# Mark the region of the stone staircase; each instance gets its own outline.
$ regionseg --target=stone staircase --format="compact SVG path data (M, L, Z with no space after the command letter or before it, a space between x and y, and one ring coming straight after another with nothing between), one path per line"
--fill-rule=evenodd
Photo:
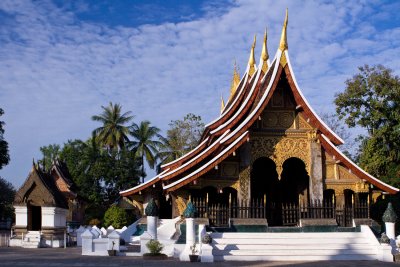
M213 255L215 261L236 261L302 261L343 260L376 260L379 258L377 244L362 232L333 232L317 233L313 232L303 233L267 233L213 233Z
M22 247L25 248L37 248L41 247L41 235L40 231L29 231L24 237L21 243Z

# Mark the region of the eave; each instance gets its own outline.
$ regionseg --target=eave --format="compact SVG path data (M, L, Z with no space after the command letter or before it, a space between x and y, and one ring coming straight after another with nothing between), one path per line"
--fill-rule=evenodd
M288 52L286 49L284 52L287 62L286 66L284 68L285 73L288 80L289 85L293 93L297 105L301 105L302 108L307 117L310 119L309 123L313 126L318 129L323 133L336 145L340 145L345 142L333 131L327 126L313 109L304 96L300 88L297 83L291 64Z
M229 130L227 130L224 134L220 136L217 140L205 149L190 160L176 168L164 174L159 176L161 180L168 180L176 176L181 174L200 162L205 158L207 157L219 147L221 139L226 136L229 132Z
M183 186L188 184L208 172L225 159L237 149L245 142L246 142L249 136L247 131L234 141L216 156L199 168L192 172L186 176L174 182L163 187L163 188L167 193L178 189Z
M163 174L169 170L170 169L167 169L149 180L141 184L129 189L122 191L120 191L119 195L126 197L132 195L141 191L155 184L160 180L159 176Z
M368 173L362 169L351 160L338 149L324 134L321 134L319 139L322 146L329 154L334 155L336 159L337 159L353 173L358 177L367 181L383 191L391 194L395 194L399 192L399 189L389 185L381 181Z

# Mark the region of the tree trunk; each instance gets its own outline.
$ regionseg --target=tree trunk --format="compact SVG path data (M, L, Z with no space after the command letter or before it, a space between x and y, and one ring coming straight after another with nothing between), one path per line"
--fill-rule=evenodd
M142 179L142 183L144 183L144 175L145 177L144 172L144 155L142 155L142 175L141 173Z

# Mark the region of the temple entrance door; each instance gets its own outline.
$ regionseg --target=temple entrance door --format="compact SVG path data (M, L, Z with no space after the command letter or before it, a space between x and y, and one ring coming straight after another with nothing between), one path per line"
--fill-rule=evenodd
M306 166L302 160L293 157L286 160L283 164L283 168L281 176L282 199L282 203L287 204L296 204L303 203L307 204L309 200L309 176L306 170Z
M268 222L268 225L273 226L282 225L280 198L280 189L278 175L276 170L276 166L273 160L266 157L259 157L253 164L251 174L251 194L252 204L261 203L266 206L265 209L266 213L265 216Z
M286 226L296 225L299 222L298 205L302 204L306 206L309 202L309 176L306 170L306 166L302 160L293 157L286 160L282 165L281 182L282 197L281 201L282 213L282 224Z
M35 206L29 205L28 208L28 230L35 231L37 231L41 230L42 218L41 211L41 207L39 206Z
M166 196L160 195L159 200L159 207L160 205L159 211L159 215L160 219L165 219L172 218L172 202L170 198L167 199Z

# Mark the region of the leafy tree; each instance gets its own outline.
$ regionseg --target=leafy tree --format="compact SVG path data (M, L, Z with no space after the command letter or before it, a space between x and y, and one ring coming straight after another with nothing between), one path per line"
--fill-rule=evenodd
M0 169L2 169L2 167L8 164L10 159L9 155L8 144L4 139L4 136L3 138L4 131L3 126L6 124L2 121L0 121ZM2 110L0 107L0 118L4 113L3 108Z
M182 156L181 151L175 150L175 147L172 146L168 138L161 137L160 139L161 143L158 149L159 149L158 153L156 157L158 162L157 168L157 172L158 174L161 170L162 165L175 160L181 156Z
M43 156L42 160L38 160L38 163L42 165L43 166L45 170L47 170L51 167L53 162L56 160L60 153L60 145L56 144L50 144L52 145L44 146L40 147L40 151L41 151Z
M357 152L354 148L356 144L356 141L351 139L351 135L349 131L345 126L343 121L341 121L337 115L329 113L323 113L321 114L321 118L330 128L330 129L343 139L345 143L339 146L339 147L343 152L344 154L354 161L356 156Z
M204 124L200 116L197 116L191 113L190 113L185 116L183 120L174 120L169 124L170 128L167 132L167 136L166 139L162 139L163 143L161 147L161 151L160 156L162 162L165 163L169 162L183 155L191 150L196 147L201 137L201 135L204 129Z
M6 180L1 177L0 178L0 219L9 218L13 217L13 208L12 204L14 200L15 192L15 190L12 184Z
M85 198L90 202L97 203L102 201L102 194L101 181L96 177L92 174L92 170L96 164L96 162L99 156L99 152L97 148L93 146L91 141L85 142L78 140L69 141L64 144L62 151L60 153L60 157L67 165L69 171L74 181L78 187L78 191L79 195Z
M115 229L119 229L131 223L130 219L126 211L123 209L117 206L113 205L105 212L104 219L104 225L107 227L112 225Z
M340 118L344 118L346 123L350 127L354 127L358 126L367 130L367 135L360 137L361 143L359 150L359 163L365 170L387 182L395 186L399 186L400 168L400 80L398 76L394 75L392 70L380 65L370 67L366 65L359 68L359 72L350 79L346 81L346 88L344 92L336 95L335 102L337 108L336 110Z
M114 104L110 102L108 107L102 106L103 111L100 115L96 115L92 116L92 120L101 122L103 125L93 131L93 136L95 136L100 144L105 147L109 150L116 148L121 149L125 147L125 143L128 141L128 137L129 130L126 124L130 122L133 118L130 111L126 112L122 114L122 106L118 104Z
M119 191L127 189L138 184L140 173L140 162L135 156L134 152L126 150L111 150L107 152L98 148L93 140L89 140L85 142L78 140L69 140L64 146L60 154L60 158L65 162L74 181L78 187L78 194L88 200L88 206L86 210L87 220L94 218L102 218L106 208L113 203L119 196Z
M158 140L161 138L160 134L160 129L156 127L150 125L150 121L143 121L138 125L133 123L131 127L130 134L133 138L133 141L130 142L131 148L135 151L136 155L141 158L142 172L142 182L144 182L145 173L144 170L144 160L146 160L150 168L154 168L157 152L158 154L158 148L162 143Z

